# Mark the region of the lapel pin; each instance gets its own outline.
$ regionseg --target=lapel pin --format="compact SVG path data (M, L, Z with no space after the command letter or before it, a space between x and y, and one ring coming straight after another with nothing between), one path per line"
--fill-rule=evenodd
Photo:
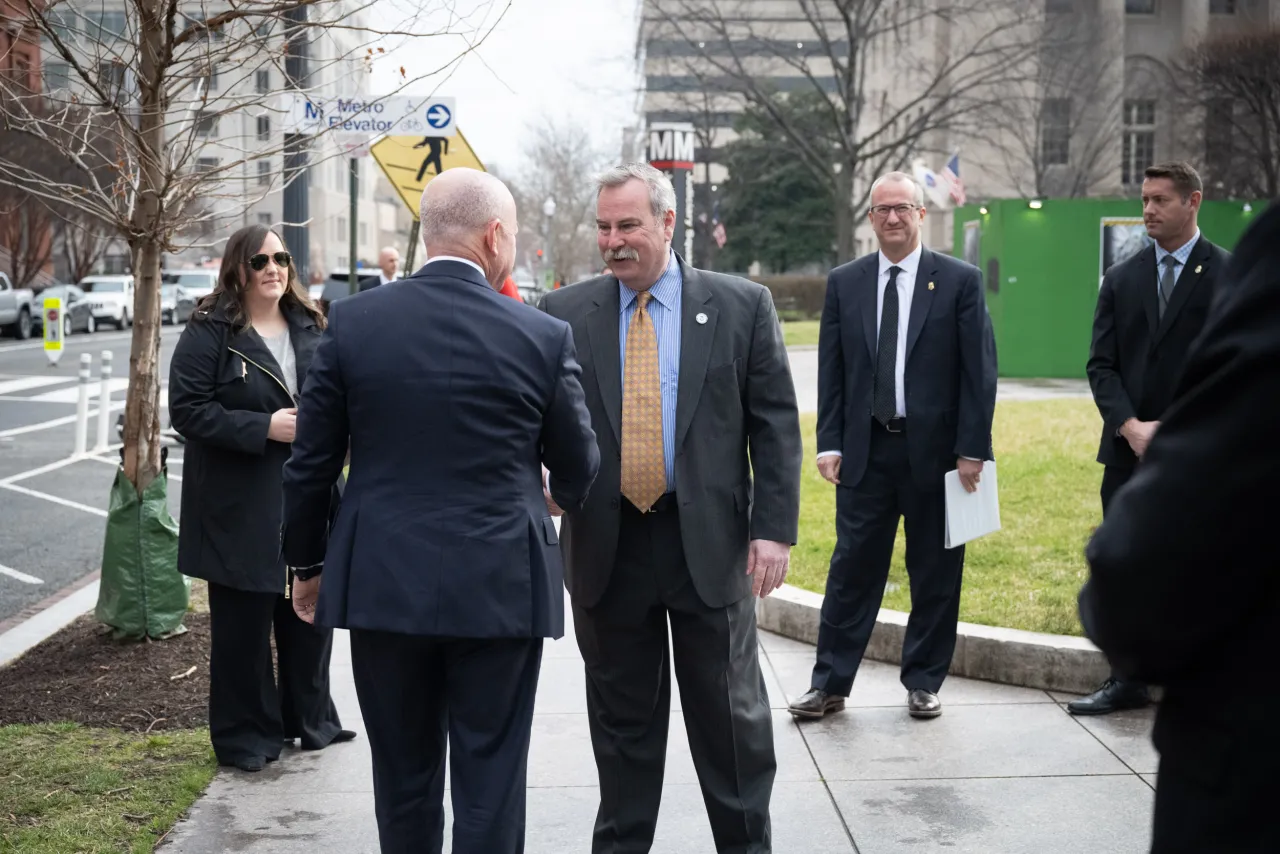
M933 290L935 289L935 285L932 281L928 283L928 290L932 291Z
M695 318L695 319L698 324L703 325L708 322L708 318L707 314L703 313L698 313Z
M1195 269L1194 271L1196 274L1200 274L1202 270L1202 265L1198 265Z

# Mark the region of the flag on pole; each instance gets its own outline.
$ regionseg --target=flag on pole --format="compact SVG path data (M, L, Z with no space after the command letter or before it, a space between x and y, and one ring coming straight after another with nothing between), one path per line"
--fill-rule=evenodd
M713 205L713 212L712 216L713 226L712 236L719 248L723 248L727 241L727 234L723 223L720 221L718 211L718 201Z
M958 206L963 206L966 198L962 179L959 174L960 170L958 158L958 154L953 154L942 171L942 179L947 186L951 197Z
M916 180L924 189L928 197L940 210L949 207L948 193L944 187L942 178L926 166L922 160L916 159L912 163L913 173Z

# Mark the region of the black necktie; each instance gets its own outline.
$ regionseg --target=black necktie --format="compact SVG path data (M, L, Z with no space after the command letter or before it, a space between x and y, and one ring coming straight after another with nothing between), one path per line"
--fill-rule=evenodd
M889 268L889 281L884 293L879 332L875 375L873 389L873 417L885 426L897 414L896 391L896 356L898 337L899 303L896 281L901 268L895 265Z

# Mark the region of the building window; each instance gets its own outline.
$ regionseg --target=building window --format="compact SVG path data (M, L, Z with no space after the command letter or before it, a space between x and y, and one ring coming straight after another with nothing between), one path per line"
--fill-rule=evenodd
M271 130L270 116L261 116L257 118L257 136L258 140L265 141L270 140Z
M43 67L44 84L46 91L54 91L68 89L70 80L69 66L61 62L45 63Z
M1127 99L1124 104L1124 125L1122 145L1122 183L1126 185L1141 184L1144 170L1154 162L1155 137L1155 101L1144 99Z
M269 227L273 224L273 218L271 212L258 213L258 224Z
M348 239L347 230L347 220L343 217L336 218L335 229L335 238L340 241Z
M206 86L206 91L210 92L217 91L219 83L218 80L218 69L216 65L210 65L205 76Z
M127 92L126 83L126 69L124 65L116 62L108 61L98 63L98 80L99 84L110 100L117 105L125 102Z
M266 70L258 70L255 75L255 88L257 93L266 93L270 92L271 79L270 78L270 72Z
M209 173L217 169L220 162L218 158L210 157L201 157L197 159L196 170L197 173Z
M1044 100L1041 118L1042 126L1041 130L1042 160L1043 165L1066 165L1069 161L1069 149L1071 130L1071 101L1066 98L1053 98Z
M347 256L343 255L339 255L337 258L337 266L341 268L346 268L348 265L348 260Z
M1210 13L1216 15L1235 15L1237 11L1237 3L1233 0L1210 0Z
M203 137L214 135L217 131L218 118L216 114L213 115L207 114L203 111L197 109L195 119L197 135Z
M1156 0L1125 0L1125 10L1127 14L1144 15L1154 15L1156 11Z
M263 160L257 163L257 183L261 186L270 184L271 172L271 162Z

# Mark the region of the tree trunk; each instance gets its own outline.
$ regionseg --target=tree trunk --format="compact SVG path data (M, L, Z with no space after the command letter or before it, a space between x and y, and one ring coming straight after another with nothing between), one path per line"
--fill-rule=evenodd
M837 238L837 264L842 264L854 258L856 253L855 234L855 215L852 188L852 170L847 163L835 175L836 184L835 203L835 223Z
M141 494L159 474L161 454L159 408L160 376L160 272L164 218L160 194L163 183L164 124L167 107L160 60L164 35L158 2L139 3L140 25L138 130L141 144L137 159L138 196L133 215L131 244L135 284L134 317L124 435L124 474Z

